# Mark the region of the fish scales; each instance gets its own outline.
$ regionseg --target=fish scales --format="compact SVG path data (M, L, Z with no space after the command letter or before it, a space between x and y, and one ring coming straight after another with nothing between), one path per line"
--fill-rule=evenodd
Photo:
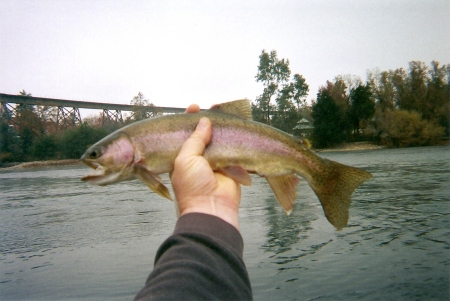
M146 183L155 192L171 200L170 194L157 175L170 172L173 168L173 162L183 143L193 132L200 118L207 117L212 121L213 131L211 142L205 149L204 156L214 170L220 170L243 185L251 185L251 180L247 173L255 173L266 178L277 199L289 215L295 201L298 182L297 175L305 178L320 200L327 218L338 230L347 225L351 194L363 182L372 176L368 173L362 170L322 158L309 149L301 140L270 126L252 121L250 105L246 99L213 106L210 110L197 113L172 115L153 118L137 122L120 129L106 137L88 149L81 159L87 165L96 170L81 179L101 186L136 178Z

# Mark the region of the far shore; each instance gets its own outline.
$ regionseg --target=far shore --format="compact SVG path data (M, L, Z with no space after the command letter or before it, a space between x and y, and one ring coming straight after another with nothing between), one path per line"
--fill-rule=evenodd
M321 149L314 149L314 151L319 152L330 152L347 151L351 151L370 150L374 150L387 148L387 146L382 146L370 143L371 142L354 142L352 143L345 143L331 148Z
M76 159L66 159L62 160L57 160L37 161L18 163L5 164L4 166L0 167L0 170L27 169L38 168L44 167L57 166L62 166L81 165L80 160ZM379 149L386 148L385 146L381 146L373 144L366 142L358 142L354 143L346 143L333 148L321 149L314 149L314 151L319 152L329 152L350 151L373 150Z
M36 168L52 166L65 166L76 165L80 165L81 163L79 159L66 159L62 160L58 160L36 161L29 162L15 163L11 163L11 165L6 165L0 168L0 170L21 169Z

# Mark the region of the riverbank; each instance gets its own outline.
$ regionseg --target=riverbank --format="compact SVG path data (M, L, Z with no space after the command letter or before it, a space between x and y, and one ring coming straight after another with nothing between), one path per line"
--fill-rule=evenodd
M329 152L348 151L372 150L388 148L386 146L382 146L370 143L371 142L355 142L353 143L345 143L331 148L321 149L315 149L316 152Z
M18 163L11 163L11 164L0 167L1 170L19 169L36 168L52 166L65 166L76 165L81 164L80 160L76 159L65 159L63 160L53 160L41 161L37 161Z

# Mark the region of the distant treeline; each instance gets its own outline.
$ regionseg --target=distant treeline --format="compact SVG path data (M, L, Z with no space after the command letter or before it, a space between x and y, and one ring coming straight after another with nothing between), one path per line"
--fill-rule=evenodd
M434 145L440 143L444 137L449 137L450 64L442 66L434 60L429 67L424 62L410 61L408 71L402 68L386 71L375 70L369 72L365 82L358 77L349 75L338 75L319 89L316 99L310 104L305 103L309 88L301 74L295 74L292 78L288 59L278 59L276 51L268 52L262 50L256 80L264 85L263 93L257 97L252 106L254 120L269 124L290 133L309 136L316 148L325 148L345 142L361 141L363 140L391 147ZM305 131L298 125L299 120L308 120L314 127L309 131Z
M391 147L417 146L438 144L445 137L449 137L450 65L441 65L434 60L429 67L424 62L410 61L408 71L402 68L386 71L375 70L368 73L367 79L363 81L358 77L340 74L320 88L315 99L309 105L306 101L310 88L301 74L291 75L288 59L278 59L276 51L267 52L262 50L256 80L263 84L264 90L252 103L252 111L254 120L271 125L289 133L305 136L311 140L315 148L327 148L344 142L367 141ZM56 115L55 108L38 106L20 106L17 110L14 122L15 126L7 123L10 116L0 116L0 163L58 159L78 159L88 147L100 139L123 125L115 122L103 120L101 115L84 119L81 126L68 128L63 131L56 131L54 120ZM153 106L140 92L130 101L133 106ZM125 124L150 117L138 111L127 118ZM31 95L21 90L20 95Z

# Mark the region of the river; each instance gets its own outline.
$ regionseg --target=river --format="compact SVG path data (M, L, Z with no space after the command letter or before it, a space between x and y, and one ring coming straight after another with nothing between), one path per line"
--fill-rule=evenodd
M245 245L244 256L251 280L255 300L450 300L450 146L321 153L320 155L336 161L365 169L373 174L373 178L359 187L354 194L350 214L349 226L338 232L327 221L316 197L304 179L299 186L297 203L291 215L287 218L275 200L273 193L263 179L255 177L253 187L244 187L240 212L242 233ZM92 186L80 181L80 177L88 172L87 168L79 166L19 170L0 170L0 300L131 300L143 285L153 266L153 261L157 248L173 229L176 221L175 211L172 203L152 193L143 183L132 181L105 187ZM166 176L163 180L170 186Z

